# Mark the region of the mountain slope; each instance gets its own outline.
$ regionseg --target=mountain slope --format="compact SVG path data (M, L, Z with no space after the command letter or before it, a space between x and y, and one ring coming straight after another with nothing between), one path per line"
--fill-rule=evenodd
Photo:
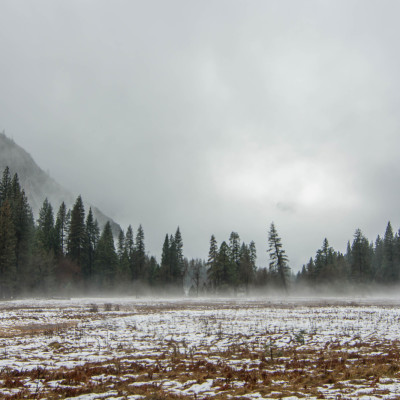
M73 194L59 184L38 166L29 153L19 146L11 139L8 138L4 133L0 133L0 174L8 166L12 175L18 174L21 185L24 189L36 218L46 196L54 208L54 212L57 213L58 208L63 200L68 208L72 208L77 196ZM121 228L118 224L103 213L96 207L86 202L84 202L86 213L91 206L95 218L98 220L101 229L107 221L110 221L114 235L118 235ZM84 201L84 193L82 197Z

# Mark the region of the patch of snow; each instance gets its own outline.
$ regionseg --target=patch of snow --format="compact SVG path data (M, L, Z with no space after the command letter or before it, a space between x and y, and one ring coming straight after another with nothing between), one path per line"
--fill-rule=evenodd
M196 394L198 394L210 390L213 384L214 379L207 379L207 381L206 381L201 384L195 384L188 388L183 391L185 392L192 392Z

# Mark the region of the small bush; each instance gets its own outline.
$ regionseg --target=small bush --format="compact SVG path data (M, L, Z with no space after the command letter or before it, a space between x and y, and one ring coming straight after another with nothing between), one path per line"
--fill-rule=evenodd
M97 304L91 304L89 311L90 312L96 313L100 310L99 309Z

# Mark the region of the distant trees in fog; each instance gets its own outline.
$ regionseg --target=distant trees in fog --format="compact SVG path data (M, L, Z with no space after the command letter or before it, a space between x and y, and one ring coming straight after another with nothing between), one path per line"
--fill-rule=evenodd
M329 286L343 287L343 284L349 284L355 286L363 286L371 284L391 285L400 283L400 239L399 232L394 234L390 221L388 222L383 239L378 235L377 239L373 242L369 242L360 229L356 229L352 242L347 244L347 249L345 254L335 251L329 244L327 239L324 239L322 246L317 252L314 258L310 258L308 262L297 275L295 282L304 284L310 287L317 288Z
M192 295L246 293L253 291L266 294L275 289L287 292L300 287L322 292L328 287L342 288L375 284L392 284L400 282L400 233L394 233L389 221L383 237L378 236L374 243L368 241L360 229L356 229L352 242L348 242L346 254L335 251L329 244L328 240L324 238L322 245L296 275L292 274L287 257L275 225L271 223L268 235L267 251L271 260L268 267L256 267L257 256L255 242L244 243L237 232L232 232L228 239L219 245L213 234L210 239L210 246L207 260L195 259L189 260L184 257L182 236L179 227L174 234L166 234L160 262L146 252L144 230L140 224L135 233L131 225L114 239L109 221L101 230L91 210L86 213L80 195L70 211L63 202L57 212L46 198L35 221L24 191L19 182L18 175L10 176L9 168L5 168L0 183L0 299L31 294L49 295L90 294L96 293L138 295L147 293L160 294L171 292Z
M0 298L33 293L47 295L68 293L72 290L78 290L83 293L94 290L105 291L112 291L118 288L128 288L131 281L152 282L154 271L157 266L154 258L146 256L143 228L139 226L135 240L131 225L128 227L126 235L121 231L118 244L118 252L115 248L113 235L109 221L101 231L90 208L86 216L81 196L78 196L72 210L68 210L63 202L60 206L55 217L52 205L45 199L40 210L36 224L24 192L19 183L17 173L12 179L8 168L5 168L0 184Z
M231 288L235 291L244 291L248 293L250 286L254 283L254 279L256 270L256 251L254 241L249 244L241 243L238 232L231 232L229 239L229 244L225 241L222 242L219 249L214 235L211 236L209 254L207 264L208 268L207 272L208 276L208 289L215 293L228 292Z

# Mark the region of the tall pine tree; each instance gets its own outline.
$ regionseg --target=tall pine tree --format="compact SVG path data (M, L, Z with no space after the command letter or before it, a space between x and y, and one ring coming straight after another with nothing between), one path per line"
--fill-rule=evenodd
M385 283L397 283L399 276L398 269L394 262L394 236L392 227L390 222L388 222L383 240L383 250L382 267L382 271L383 279Z
M135 245L135 268L137 272L137 277L140 279L145 280L147 279L146 262L145 244L144 239L144 233L143 229L141 225L139 225L136 236Z
M67 211L66 206L64 202L62 202L57 213L55 225L55 252L58 257L64 256L66 254L67 244Z
M207 263L206 262L207 268L207 272L208 280L210 284L212 290L215 291L219 284L219 273L217 265L218 253L218 245L214 235L212 235L210 241L210 246Z
M96 281L100 288L109 290L113 288L117 272L118 264L118 258L115 249L113 236L110 222L107 222L104 227L97 245L95 265L95 269Z
M0 208L0 298L9 298L13 296L15 292L16 276L16 239L12 215L11 207L8 200L4 199Z
M362 233L360 229L357 229L354 234L354 238L351 249L351 270L352 278L355 283L364 283L370 280L372 271L371 252L368 240L365 237Z
M54 254L56 245L55 235L54 218L52 206L46 197L39 212L39 217L37 223L37 228L36 233L38 245L39 245L41 249L48 253L52 251Z
M85 214L84 207L81 196L78 196L75 203L71 213L71 219L69 231L68 242L68 257L79 266L81 267L82 263L83 255L85 244Z
M278 235L278 233L273 222L271 224L268 237L269 247L268 251L270 258L270 270L277 279L280 285L287 291L288 289L288 278L290 271L288 264L288 259L282 247L281 239Z
M83 276L87 283L91 281L93 274L95 255L96 250L100 235L100 231L99 229L97 220L94 219L93 213L91 208L90 208L86 219L85 228L84 253L82 259Z

